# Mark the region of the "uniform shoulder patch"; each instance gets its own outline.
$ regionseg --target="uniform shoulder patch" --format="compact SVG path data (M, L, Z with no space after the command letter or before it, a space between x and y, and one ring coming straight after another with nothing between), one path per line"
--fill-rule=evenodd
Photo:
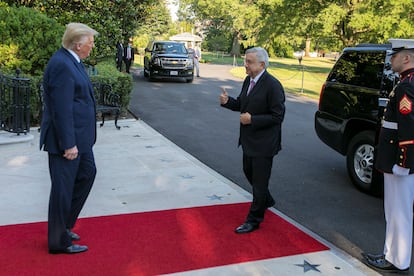
M401 114L406 115L412 112L412 101L406 96L408 95L404 95L402 99L400 100L399 105L399 110Z

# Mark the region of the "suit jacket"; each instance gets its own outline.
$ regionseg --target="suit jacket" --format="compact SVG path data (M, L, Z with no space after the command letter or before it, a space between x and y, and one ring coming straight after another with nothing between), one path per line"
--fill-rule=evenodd
M124 48L122 44L120 43L117 44L117 48L116 57L117 61L122 61L124 54Z
M127 55L128 46L124 48L124 54L123 58L126 60L128 60ZM131 56L130 60L134 60L134 48L132 47L130 47L131 51Z
M80 153L90 151L96 140L96 117L94 93L90 80L82 64L77 61L70 52L62 47L50 59L43 76L43 89L44 109L41 127L40 146L50 153L59 154L63 153L65 149L73 148L76 145Z
M245 78L240 95L236 98L229 97L228 102L223 106L234 111L239 111L242 113L249 112L251 115L251 124L247 125L240 124L240 130L239 143L242 147L244 154L253 157L263 157L276 155L281 149L281 128L285 112L285 97L284 90L280 82L266 71L265 71L247 96L247 91L250 84L250 77Z

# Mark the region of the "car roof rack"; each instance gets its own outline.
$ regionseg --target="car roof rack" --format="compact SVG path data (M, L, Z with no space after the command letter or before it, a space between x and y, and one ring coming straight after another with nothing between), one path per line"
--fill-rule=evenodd
M362 43L355 46L356 47L388 47L386 48L390 47L391 49L391 44L382 44L366 43Z

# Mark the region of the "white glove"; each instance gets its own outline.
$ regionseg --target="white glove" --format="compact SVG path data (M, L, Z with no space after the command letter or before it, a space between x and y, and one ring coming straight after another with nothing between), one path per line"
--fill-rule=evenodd
M401 176L405 176L409 175L410 169L399 166L395 164L394 165L392 169L393 174Z

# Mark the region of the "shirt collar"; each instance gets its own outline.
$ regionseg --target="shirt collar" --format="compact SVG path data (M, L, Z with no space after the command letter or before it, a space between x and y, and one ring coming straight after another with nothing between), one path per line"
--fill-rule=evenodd
M77 61L79 64L81 62L79 56L72 50L71 49L67 49L73 56Z
M253 80L256 84L257 82L264 72L265 70L264 68L256 77L252 79L253 78L249 79L252 81Z

